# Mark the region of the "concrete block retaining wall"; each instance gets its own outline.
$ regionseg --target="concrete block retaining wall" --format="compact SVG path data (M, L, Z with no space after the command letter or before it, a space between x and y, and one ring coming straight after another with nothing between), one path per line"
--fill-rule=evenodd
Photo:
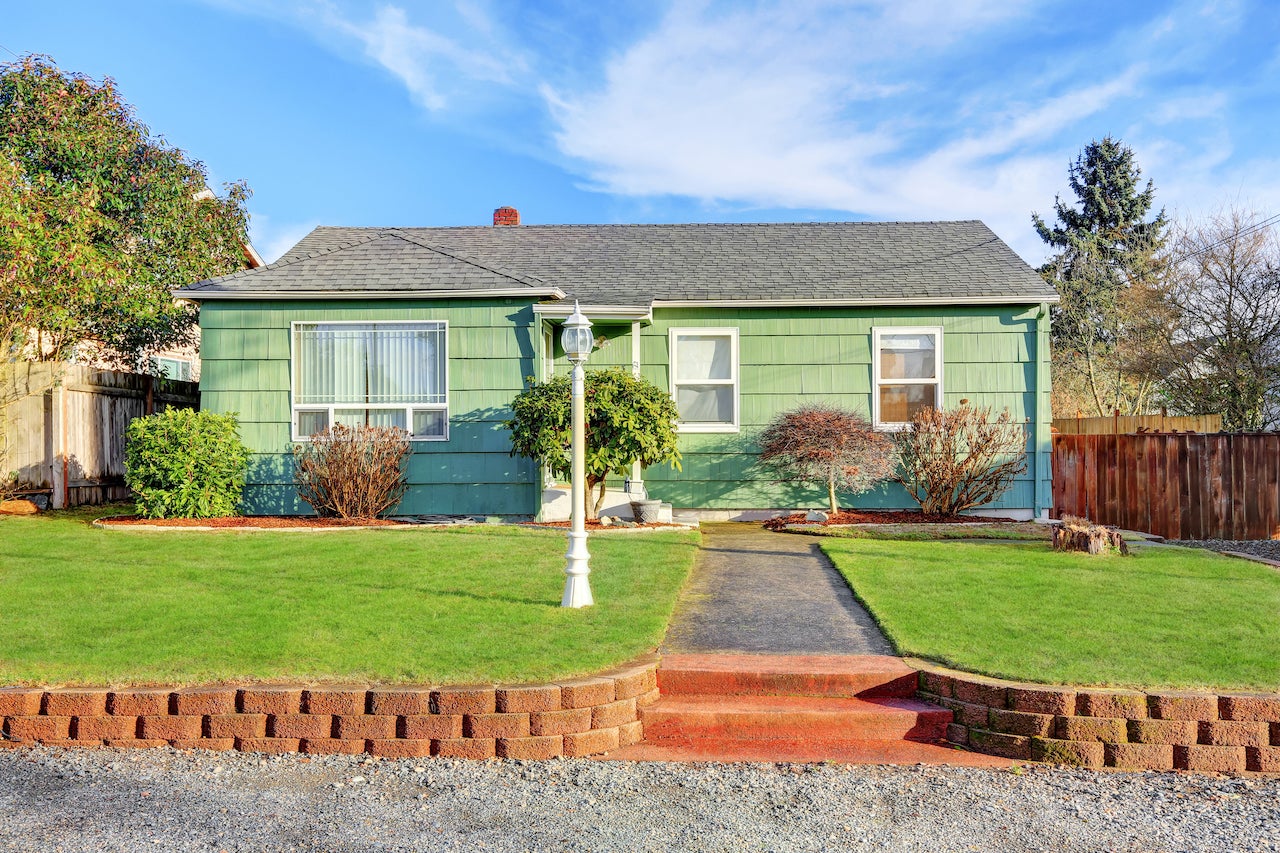
M981 752L1011 758L1091 767L1218 772L1280 772L1280 694L1215 694L1198 692L1121 690L1021 684L923 665L919 677L919 697L954 711L955 720L948 730L947 741Z
M441 757L536 759L595 754L640 741L642 735L638 709L657 701L656 659L649 659L598 676L549 684L502 687L224 686L190 688L68 689L0 688L0 747L37 743L71 747L173 747L254 752L366 753L386 757Z

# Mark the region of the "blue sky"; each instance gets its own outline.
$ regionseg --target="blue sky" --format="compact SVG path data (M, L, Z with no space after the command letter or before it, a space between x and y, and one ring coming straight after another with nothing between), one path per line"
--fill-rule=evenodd
M525 223L983 219L1032 264L1044 258L1029 212L1051 215L1055 194L1067 193L1066 167L1088 141L1110 133L1128 142L1170 213L1197 217L1227 204L1280 214L1280 2L1154 2L998 0L883 0L879 2L572 2L296 0L47 1L12 4L0 21L0 46L14 53L45 53L66 69L115 78L143 121L207 165L213 183L243 178L252 186L253 242L270 261L315 225L487 225L496 206L516 205Z

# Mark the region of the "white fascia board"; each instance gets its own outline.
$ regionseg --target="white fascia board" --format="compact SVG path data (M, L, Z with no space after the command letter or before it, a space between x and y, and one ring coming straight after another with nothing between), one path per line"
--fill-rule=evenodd
M170 292L175 298L197 301L207 300L320 299L359 299L368 300L391 299L506 298L514 297L543 298L562 298L566 295L558 288L523 288L456 290L338 291L309 291L297 290L275 291L227 291L179 288Z
M648 306L606 305L581 304L579 309L587 317L594 320L608 320L652 322L652 308ZM540 303L533 306L534 313L547 319L565 319L573 313L574 305L566 303Z
M1060 300L1056 294L1050 297L933 297L911 298L818 299L714 300L654 300L653 308L730 307L763 307L868 306L907 307L923 305L1031 305L1043 303L1056 304Z

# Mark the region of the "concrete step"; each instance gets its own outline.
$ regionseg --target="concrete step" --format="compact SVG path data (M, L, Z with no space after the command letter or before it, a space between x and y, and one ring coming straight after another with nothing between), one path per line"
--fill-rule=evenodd
M981 767L1009 767L1018 763L1011 760L962 750L951 746L902 740L871 741L821 740L705 738L686 744L646 741L622 748L597 757L602 760L658 761L665 762L726 762L892 764L900 765L921 764Z
M669 695L641 711L645 742L687 747L706 739L813 741L817 740L856 741L907 740L929 742L941 740L953 716L950 711L911 699L885 698L872 701L847 697L773 696Z
M828 655L788 656L729 654L676 654L664 656L658 672L659 688L664 696L687 695L766 695L856 697L914 697L917 685L917 672L899 658L875 655Z

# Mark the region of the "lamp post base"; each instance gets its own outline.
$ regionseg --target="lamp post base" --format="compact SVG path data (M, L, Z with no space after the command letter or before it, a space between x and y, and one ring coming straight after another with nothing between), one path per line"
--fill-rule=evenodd
M586 546L587 532L571 531L569 535L569 548L566 555L567 561L565 572L567 576L561 607L576 608L594 605L594 601L589 584L589 554Z

